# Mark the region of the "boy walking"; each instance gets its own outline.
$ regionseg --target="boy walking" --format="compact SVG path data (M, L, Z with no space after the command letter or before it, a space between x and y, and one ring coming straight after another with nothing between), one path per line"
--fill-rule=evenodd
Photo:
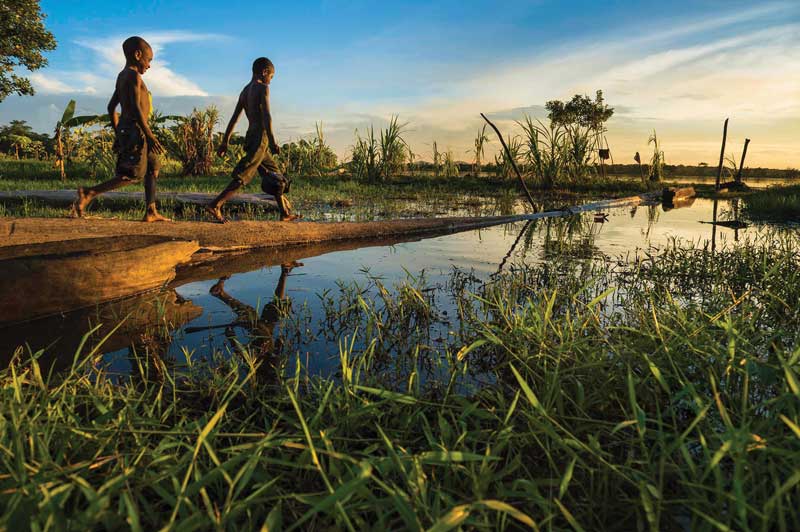
M291 213L291 205L285 195L289 190L289 180L281 174L269 152L278 155L280 151L273 133L269 99L269 84L275 73L275 68L271 61L263 56L254 61L252 68L252 79L244 88L240 94L237 104L218 149L218 154L223 157L227 151L229 141L237 121L243 110L247 117L249 124L245 139L245 154L233 170L231 183L204 209L218 222L225 223L227 219L222 215L221 206L241 188L251 182L257 171L262 179L261 187L264 192L275 197L280 213L281 221L292 221L301 217Z
M153 59L153 49L142 37L133 36L125 40L122 46L126 61L125 67L118 76L115 89L108 105L108 112L115 135L115 147L118 156L114 178L91 188L79 188L77 192L78 198L74 206L75 213L78 217L82 217L88 205L98 195L144 179L145 189L146 210L143 222L170 221L156 211L156 182L160 166L158 155L163 152L163 148L150 129L148 121L152 108L152 97L142 79L142 75L148 70ZM117 116L116 109L117 105L121 105L121 115Z

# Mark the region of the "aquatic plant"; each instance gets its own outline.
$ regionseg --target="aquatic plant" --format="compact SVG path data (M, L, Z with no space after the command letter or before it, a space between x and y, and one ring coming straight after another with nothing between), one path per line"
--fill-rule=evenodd
M523 156L524 148L522 139L516 135L515 136L507 135L506 144L509 150L509 155L502 149L495 157L495 170L498 176L507 179L516 176L511 161L518 163L518 167Z
M302 176L321 176L325 173L332 171L337 166L337 157L333 150L326 142L322 127L322 123L318 121L315 125L315 135L309 140L303 139L293 142L285 143L281 148L281 153L274 158L278 164L282 165L286 174L293 177Z
M552 123L547 127L539 120L534 121L531 117L526 115L522 122L517 122L523 130L524 138L524 154L527 170L541 187L548 189L561 182L568 165L568 154L565 148L565 139L569 137L563 128Z
M473 174L478 175L482 170L482 163L485 153L485 144L491 141L486 133L487 124L483 124L482 128L479 131L474 140L474 147L472 152L473 158Z
M448 149L445 153L443 167L443 173L445 177L450 178L459 176L459 165L455 162L452 150Z
M649 180L659 182L663 180L664 176L665 155L662 149L655 130L654 129L652 134L648 139L648 145L653 145L653 154L652 154L648 170L648 174Z
M800 223L800 185L771 187L767 189L754 191L743 198L744 206L743 213L749 220L760 222L777 222L781 223L790 222L796 224Z
M405 141L402 137L403 130L406 125L398 122L398 116L392 116L387 128L380 131L380 173L383 179L386 180L399 173L402 169L406 161L407 145Z
M379 135L376 139L373 125L368 128L366 138L362 138L356 130L356 142L351 150L351 157L350 168L353 175L358 178L370 181L387 180L401 171L405 164L407 156L407 145L402 136L404 124L399 124L397 116L392 116L386 129L380 129Z
M433 165L434 177L439 177L441 172L441 154L438 149L438 145L436 141L433 141L432 145Z
M373 125L367 129L367 134L366 138L362 138L356 130L356 141L351 150L351 160L349 165L352 175L359 179L369 181L377 181L380 177L380 158L379 145L375 137Z

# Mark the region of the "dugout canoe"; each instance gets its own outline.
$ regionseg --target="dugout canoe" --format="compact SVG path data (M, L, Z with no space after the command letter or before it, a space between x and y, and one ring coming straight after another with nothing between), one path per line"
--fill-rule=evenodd
M165 238L161 236L137 235L120 237L85 238L43 243L0 247L0 323L5 325L83 308L161 288L175 277L177 265L186 262L200 248L197 241Z

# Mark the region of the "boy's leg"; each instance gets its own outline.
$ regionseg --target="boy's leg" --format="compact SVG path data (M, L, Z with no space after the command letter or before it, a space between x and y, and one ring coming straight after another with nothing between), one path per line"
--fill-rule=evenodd
M74 207L75 213L78 217L82 217L87 207L96 196L138 181L144 177L147 171L148 157L147 149L143 136L137 127L120 126L117 135L116 141L119 149L114 178L90 188L80 187L77 192L78 197Z
M148 153L148 166L144 181L145 191L145 198L146 210L143 221L147 222L162 221L171 221L170 219L163 216L157 211L156 194L156 184L160 170L160 162L158 156L153 153Z
M244 186L250 182L257 171L267 149L267 142L266 135L262 135L260 139L246 139L246 152L244 156L237 164L232 173L232 180L228 185L205 209L208 213L218 221L222 223L226 221L221 212L221 207Z

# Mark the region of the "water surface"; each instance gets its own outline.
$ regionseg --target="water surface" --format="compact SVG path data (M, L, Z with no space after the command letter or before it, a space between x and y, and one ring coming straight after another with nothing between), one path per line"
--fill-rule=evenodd
M521 222L390 245L383 243L355 243L313 247L304 253L304 249L234 256L196 271L184 272L167 291L72 314L0 330L0 341L6 360L23 341L33 350L46 349L56 355L61 366L69 364L83 334L99 323L105 324L83 348L92 349L120 320L124 323L96 350L118 372L130 371L132 349L141 352L159 351L177 364L220 356L235 356L243 346L255 352L284 356L289 370L298 359L313 374L328 374L339 369L340 343L364 332L331 326L332 305L357 293L370 300L378 297L381 285L391 292L400 283L428 287L425 297L433 297L444 316L430 331L430 343L443 346L456 325L454 303L446 293L455 269L475 282L485 281L515 264L547 260L554 253L571 253L576 260L629 261L652 247L662 247L675 240L712 244L717 250L733 245L736 240L763 230L755 226L735 230L703 223L714 219L715 202L699 198L674 209L656 205L585 213L570 217ZM739 199L717 202L717 220L738 219Z

